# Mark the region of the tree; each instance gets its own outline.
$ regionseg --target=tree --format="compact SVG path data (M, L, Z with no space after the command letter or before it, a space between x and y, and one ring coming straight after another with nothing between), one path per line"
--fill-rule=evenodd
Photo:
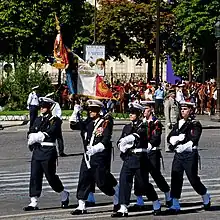
M13 73L3 81L3 85L1 87L1 92L7 99L9 109L20 108L24 108L25 106L27 95L30 91L31 86L38 84L41 86L41 90L45 93L52 90L51 83L46 74L39 71L38 69L53 52L53 46L55 37L57 33L55 26L55 13L59 19L64 42L70 49L77 37L80 37L81 26L89 24L90 16L88 19L89 9L84 4L86 0L14 0L8 1L0 1L0 57L2 61L14 62L15 69ZM35 70L30 71L30 63L35 63Z
M92 44L93 40L93 35L94 27L93 23L94 13L94 6L87 2L85 2L84 7L84 16L82 16L81 24L82 22L82 24L78 33L76 33L76 34L73 45L73 50L80 56L82 56L83 52L83 49L84 45L88 44Z
M21 110L26 109L27 105L27 99L28 95L31 91L32 86L40 85L40 91L42 96L43 96L54 90L54 88L47 74L42 72L38 69L33 69L33 68L28 72L21 66L23 65L19 65L16 72L13 74L11 74L7 77L2 79L2 84L0 88L0 97L4 97L4 102L0 104L1 106L5 106L6 109L11 110Z
M142 1L137 2L125 0L102 0L100 3L101 7L98 11L97 23L98 43L104 44L106 45L107 55L109 57L113 57L120 60L121 58L121 53L131 58L136 58L140 59L144 58L147 60L155 55L156 41L156 0ZM167 8L167 10L162 10L161 15L161 54L163 54L168 50L167 43L172 38L172 34L173 26L175 20L171 12L165 4L160 4L163 9Z
M174 10L174 12L176 19L176 33L181 37L182 41L186 44L189 42L193 44L194 52L193 60L194 64L194 70L201 71L202 69L202 61L204 61L205 65L210 73L216 73L216 53L215 44L216 40L214 34L214 28L213 28L219 14L220 6L220 2L216 0L211 1L205 0L193 0L189 1L185 0L181 0L178 4ZM175 73L184 75L188 75L187 74L188 69L183 70L182 66L186 62L187 58L182 54L180 57L181 51L175 51L172 55L172 60L174 61L174 65Z
M39 61L39 59L45 60L45 57L52 53L54 39L56 35L55 24L55 13L59 17L65 42L68 46L72 45L75 35L80 31L81 21L84 14L84 0L61 0L13 0L9 1L1 1L0 6L0 36L1 38L0 45L2 49L0 53L7 57L11 56L16 67L18 64L28 60L31 62L35 61Z

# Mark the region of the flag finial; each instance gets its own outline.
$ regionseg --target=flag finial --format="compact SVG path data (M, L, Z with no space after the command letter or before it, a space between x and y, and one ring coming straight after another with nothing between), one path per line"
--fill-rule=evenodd
M60 25L57 15L55 13L55 17L56 29L58 31L60 31Z

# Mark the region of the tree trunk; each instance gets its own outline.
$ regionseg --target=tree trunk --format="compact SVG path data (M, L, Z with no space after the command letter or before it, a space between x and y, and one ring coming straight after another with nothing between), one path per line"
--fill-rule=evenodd
M152 57L149 57L148 60L148 80L147 78L148 81L152 80L153 76L153 61Z

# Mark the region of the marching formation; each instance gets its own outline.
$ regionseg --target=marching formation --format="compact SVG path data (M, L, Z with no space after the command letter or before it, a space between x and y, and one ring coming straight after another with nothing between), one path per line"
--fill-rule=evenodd
M81 162L78 185L76 195L78 202L78 207L70 213L73 215L82 215L87 214L87 201L94 202L95 185L105 194L112 197L113 205L113 209L112 218L127 217L129 210L141 211L144 203L143 196L146 196L149 201L152 201L153 208L152 213L156 216L161 214L161 205L154 187L149 181L149 173L158 187L164 194L167 208L166 214L178 214L181 209L179 201L181 194L183 182L183 175L185 171L187 177L194 190L200 195L203 202L204 210L208 210L211 205L211 199L206 187L202 183L198 174L199 153L198 152L199 142L202 132L202 127L199 121L196 121L194 117L194 104L190 102L182 102L178 103L180 110L180 115L174 119L167 119L169 129L166 130L166 151L170 151L174 152L171 175L171 185L170 187L161 172L161 161L162 157L160 145L161 144L162 126L161 121L154 116L154 101L144 101L140 103L129 103L129 112L130 122L123 129L117 144L123 164L120 173L119 182L111 172L112 136L114 123L111 114L103 114L102 110L104 106L100 100L87 100L88 119L84 120L81 117L81 109L78 105L74 111L81 133L84 149L84 154ZM57 138L61 137L61 130L62 120L53 110L56 102L48 97L39 97L40 115L31 124L28 134L28 144L29 148L32 152L31 169L29 192L31 202L27 207L23 207L25 211L33 211L38 209L38 202L42 189L42 179L44 174L49 184L55 192L60 193L61 199L61 208L67 208L69 204L69 192L67 191L56 173L56 165L58 154L56 148L56 143ZM129 206L130 202L131 192L134 184L134 193L137 198L137 203L132 207Z

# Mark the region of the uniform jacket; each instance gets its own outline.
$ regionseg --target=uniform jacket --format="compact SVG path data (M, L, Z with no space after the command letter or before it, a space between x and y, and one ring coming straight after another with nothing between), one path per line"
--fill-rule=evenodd
M162 127L162 125L160 121L155 117L152 118L154 119L148 122L146 122L147 130L147 138L148 144L149 142L152 146L153 147L157 147L158 149L161 143Z
M40 131L44 133L45 134L45 138L43 142L55 143L55 140L56 142L58 132L60 131L62 122L61 119L55 116L47 115L46 117L40 116L36 118L33 125L29 130L28 134L32 133L36 133ZM52 157L57 157L57 155L56 146L41 146L41 144L37 143L36 143L31 146L33 149L33 158L37 160L46 160L51 158Z
M93 146L101 142L105 147L107 149L112 147L111 138L112 138L113 124L113 120L110 118L101 118L101 117L95 121L95 124L93 120L89 119L87 119L87 124L84 124L83 139L84 137L84 145L87 146L90 144ZM90 143L93 133L94 133L95 136L94 137L93 143ZM94 129L96 126L101 120L103 120L102 121L95 131L94 130Z
M171 132L170 133L167 137L167 142L169 143L171 137L173 136L177 136L180 134L185 134L185 139L177 144L184 144L190 141L194 142L193 143L193 146L198 146L198 143L200 139L200 137L202 133L202 126L200 122L195 120L188 119L181 127L179 125L183 119L179 121L174 125L174 126ZM176 146L173 146L173 148L174 150Z
M161 143L162 125L160 121L159 121L155 118L153 118L153 120L149 122L144 122L140 120L135 123L131 122L131 123L124 126L121 136L119 140L124 137L133 133L137 133L140 137L141 138L136 138L133 149L134 148L148 148L148 144L149 142L152 146L153 147L159 147L160 143Z

